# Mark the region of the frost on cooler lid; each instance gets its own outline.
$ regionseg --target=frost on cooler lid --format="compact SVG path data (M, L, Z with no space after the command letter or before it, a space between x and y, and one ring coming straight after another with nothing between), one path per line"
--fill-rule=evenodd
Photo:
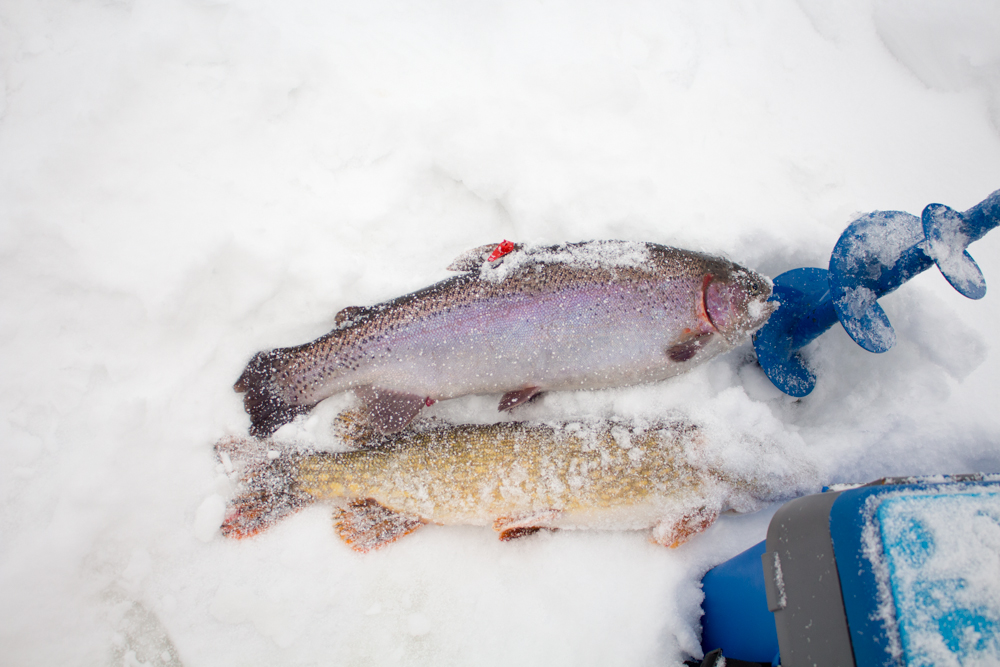
M883 549L884 567L882 574L888 578L904 660L906 665L1000 665L1000 493L971 493L964 494L900 496L884 499L876 512Z

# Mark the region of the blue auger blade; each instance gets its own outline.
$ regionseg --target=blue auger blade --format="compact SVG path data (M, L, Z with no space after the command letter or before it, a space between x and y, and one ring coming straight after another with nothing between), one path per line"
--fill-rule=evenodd
M771 300L779 302L779 308L770 317L763 327L754 334L753 343L760 365L771 382L786 394L797 397L808 395L815 386L816 376L805 364L798 350L825 331L836 322L836 315L831 305L827 270L816 268L800 268L783 273L774 279Z
M946 206L938 204L930 204L923 211L922 220L926 241L925 251L934 260L942 274L959 293L971 299L981 299L986 293L985 280L979 267L965 249L970 243L965 222L962 214Z
M1000 224L1000 189L962 214L937 203L926 207L921 218L898 211L877 211L858 218L841 235L831 256L829 269L801 268L783 273L775 279L772 300L779 302L780 307L754 336L754 344L760 364L772 383L789 395L800 397L812 392L816 378L803 362L799 350L840 320L848 334L864 349L878 353L887 351L895 344L895 332L877 299L896 289L906 281L937 263L943 275L961 293L970 298L981 298L987 289L981 271L965 248Z
M926 240L925 251L937 264L942 274L958 292L971 299L981 299L986 293L985 280L979 267L966 250L969 244L982 237L986 232L1000 224L1000 189L985 200L965 213L961 213L941 204L929 204L922 213L922 225Z
M895 290L908 279L930 267L934 263L921 247L924 236L921 219L911 214L895 211L877 211L863 216L855 221L843 232L832 253L830 263L830 285L832 301L838 317L849 335L862 347L870 352L881 353L891 348L895 342L895 333L877 299Z

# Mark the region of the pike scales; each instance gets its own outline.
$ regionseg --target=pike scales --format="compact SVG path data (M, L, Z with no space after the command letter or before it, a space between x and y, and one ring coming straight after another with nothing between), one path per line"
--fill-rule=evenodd
M229 537L251 536L302 506L320 500L337 505L335 524L340 537L357 550L367 552L429 523L492 526L504 541L545 529L651 530L652 541L674 547L711 525L725 510L753 511L775 498L794 492L806 476L804 467L788 461L749 474L726 466L725 457L709 456L711 432L679 416L651 422L619 419L556 423L507 422L488 425L443 425L429 419L404 432L380 436L354 412L337 418L347 443L364 448L343 452L295 451L267 441L234 439L218 444L219 451L237 460L258 454L247 468L222 530ZM740 447L759 459L776 458L775 447L753 438L744 438ZM264 449L278 454L274 459L258 455Z
M724 259L650 243L595 241L551 246L509 245L509 250L497 256L495 243L462 254L449 268L464 273L373 307L348 307L337 315L337 329L309 344L257 353L234 387L244 395L253 435L266 436L331 395L352 389L368 407L376 427L387 434L405 427L425 404L471 394L503 394L498 409L509 410L548 390L599 389L656 381L678 374L739 344L764 323L775 305L767 302L771 288L768 279Z

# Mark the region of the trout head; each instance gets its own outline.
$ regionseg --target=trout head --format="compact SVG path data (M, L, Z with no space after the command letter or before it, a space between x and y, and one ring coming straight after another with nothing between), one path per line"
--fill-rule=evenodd
M734 264L716 268L705 276L703 286L703 302L704 314L713 326L730 345L736 345L762 326L779 305L774 301L768 301L772 291L772 284L769 279L754 272Z

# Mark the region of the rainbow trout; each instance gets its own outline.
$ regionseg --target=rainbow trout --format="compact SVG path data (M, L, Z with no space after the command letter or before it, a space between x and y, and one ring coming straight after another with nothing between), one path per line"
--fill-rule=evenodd
M547 390L600 389L656 381L681 373L739 344L764 323L776 305L766 302L771 292L770 280L724 259L649 243L614 241L593 241L550 246L487 245L465 253L447 268L464 273L374 307L347 307L336 316L337 328L309 344L256 353L233 388L243 396L253 436L267 436L329 396L352 389L368 408L374 425L385 434L403 429L426 404L470 394L503 394L498 409L508 410Z
M232 439L218 443L217 450L225 462L257 455L247 466L222 528L225 536L239 538L253 535L305 505L319 501L336 504L335 527L341 538L354 549L364 552L385 545L427 523L492 526L504 541L545 529L652 530L651 540L672 547L709 527L724 510L754 511L765 503L796 492L800 474L786 463L756 465L751 472L725 469L727 456L704 456L708 437L703 429L681 418L650 423L616 420L553 424L511 422L488 425L418 425L394 435L379 435L370 426L358 427L345 441L368 448L337 453L284 450L271 441ZM767 444L744 439L739 445L742 455L768 456ZM358 424L354 413L338 418L342 424Z

